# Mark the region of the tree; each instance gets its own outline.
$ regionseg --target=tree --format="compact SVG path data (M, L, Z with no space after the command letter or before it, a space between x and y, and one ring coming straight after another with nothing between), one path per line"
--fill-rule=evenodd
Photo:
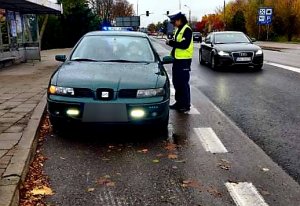
M240 31L246 33L246 29L245 25L246 21L245 19L244 12L240 10L238 10L233 17L232 22L232 30L236 31Z
M149 24L147 28L149 30L147 31L154 32L156 31L156 25L154 23L150 23L152 24Z

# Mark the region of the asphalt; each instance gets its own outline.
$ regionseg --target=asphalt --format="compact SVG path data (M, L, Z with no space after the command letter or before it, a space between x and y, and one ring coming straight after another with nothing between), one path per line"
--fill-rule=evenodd
M43 149L48 159L45 164L45 173L49 175L51 184L55 194L45 200L50 205L231 205L236 204L226 187L225 183L240 183L245 182L252 183L268 205L299 205L300 199L299 172L300 172L299 157L299 116L299 74L266 65L262 72L231 70L216 72L205 66L199 66L196 54L192 68L192 97L193 109L198 112L189 114L181 114L171 111L169 131L167 135L143 129L110 127L100 128L73 128L64 134L51 134L47 136ZM214 154L208 151L195 131L196 128L211 128L215 133L228 152ZM167 47L156 41L155 46L160 54L165 56L168 52Z

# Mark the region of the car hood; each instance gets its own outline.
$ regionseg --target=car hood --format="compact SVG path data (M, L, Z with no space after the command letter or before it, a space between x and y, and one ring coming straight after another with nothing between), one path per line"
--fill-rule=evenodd
M156 86L159 75L159 69L157 63L110 63L88 62L73 62L69 61L62 65L58 71L56 81L56 85L65 87L80 88L89 88L95 90L98 88L110 88L115 91L119 91L121 89L138 89L155 88Z
M262 48L260 48L260 47L254 44L248 43L239 43L237 44L219 44L215 46L218 49L216 50L227 52L246 51L256 51Z

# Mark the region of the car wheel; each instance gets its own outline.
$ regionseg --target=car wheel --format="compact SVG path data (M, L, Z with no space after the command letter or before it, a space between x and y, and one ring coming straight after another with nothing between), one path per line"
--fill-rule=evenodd
M216 62L214 54L212 54L211 57L211 61L210 65L213 70L217 69Z
M51 127L52 125L52 130L54 133L58 133L63 131L64 127L62 126L64 125L62 121L54 117L50 117L49 120L50 118Z
M202 52L203 51L199 50L199 63L202 65L206 64L205 63L202 57Z

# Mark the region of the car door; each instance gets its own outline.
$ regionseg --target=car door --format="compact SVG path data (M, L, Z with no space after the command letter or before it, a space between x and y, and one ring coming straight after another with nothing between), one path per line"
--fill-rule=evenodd
M209 56L211 49L211 39L212 35L210 33L205 39L205 40L202 44L202 57L204 61L209 61Z

